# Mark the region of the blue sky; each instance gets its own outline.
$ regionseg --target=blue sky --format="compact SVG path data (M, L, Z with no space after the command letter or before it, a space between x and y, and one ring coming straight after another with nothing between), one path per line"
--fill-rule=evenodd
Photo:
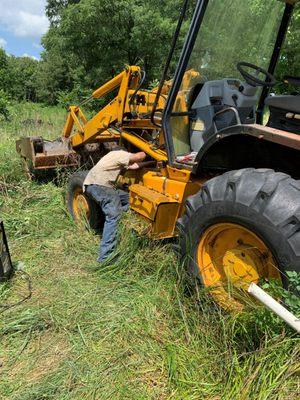
M17 56L29 56L39 59L41 51L43 50L40 41L42 36L47 30L49 26L49 23L45 15L45 8L46 0L0 0L0 47L4 48L7 53Z

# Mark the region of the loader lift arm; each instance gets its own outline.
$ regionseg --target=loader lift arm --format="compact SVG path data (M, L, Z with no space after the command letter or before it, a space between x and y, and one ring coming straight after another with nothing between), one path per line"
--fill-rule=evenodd
M95 141L98 137L103 140L116 138L120 135L116 131L113 133L107 130L111 124L122 123L124 116L125 105L128 97L137 89L141 78L141 71L139 67L134 66L130 66L114 78L94 91L91 97L81 104L85 104L92 99L99 99L119 88L117 96L106 106L91 119L88 122L80 106L71 106L67 120L63 130L63 137L67 139L71 139L71 144L74 149L87 143ZM71 137L73 128L77 128L75 134Z
M151 133L156 129L151 120L152 109L156 95L156 89L150 90L140 90L140 86L142 82L142 72L139 66L127 66L125 70L93 92L92 96L81 103L82 106L92 100L102 98L118 89L116 97L105 106L93 117L88 121L80 106L71 106L69 112L66 123L63 130L62 136L65 140L69 140L71 148L78 152L82 146L90 143L97 142L117 141L123 139L132 145L144 151L152 158L158 161L167 161L167 156L165 152L156 145L142 138L139 133L144 130ZM165 98L161 96L159 102L159 107L163 109L165 105ZM159 144L163 144L163 134L161 130ZM170 85L166 85L167 92Z
M39 171L54 170L58 167L67 168L80 166L84 157L85 145L93 143L118 142L122 139L145 152L153 159L159 161L167 161L166 152L161 148L165 145L162 131L155 134L155 138L152 142L142 137L141 133L145 131L149 137L156 129L151 120L151 113L155 99L157 89L149 90L140 90L143 75L140 66L127 66L121 73L94 91L90 97L77 106L70 106L68 116L62 132L61 138L54 141L48 141L40 137L25 137L17 141L17 150L23 160L25 172L31 177L37 176ZM81 107L93 100L103 98L107 95L114 93L117 89L117 95L93 117L89 119L85 116ZM166 98L162 95L158 103L159 108L164 109ZM165 94L169 91L170 84L165 87ZM94 163L99 159L99 155L95 154Z

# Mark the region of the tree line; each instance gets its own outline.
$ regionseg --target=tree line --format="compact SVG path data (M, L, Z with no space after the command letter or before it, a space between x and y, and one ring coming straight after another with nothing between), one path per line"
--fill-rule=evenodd
M70 103L87 96L91 91L123 69L125 64L137 64L143 66L147 72L147 84L160 78L169 50L183 0L151 0L151 2L142 0L47 0L46 12L50 23L50 29L42 39L44 50L39 61L26 57L16 57L7 55L4 50L0 49L0 110L4 98L10 98L17 101L24 101L42 102L49 105ZM288 34L285 47L278 68L278 74L300 75L300 11L298 7ZM190 17L184 23L178 51L188 28Z

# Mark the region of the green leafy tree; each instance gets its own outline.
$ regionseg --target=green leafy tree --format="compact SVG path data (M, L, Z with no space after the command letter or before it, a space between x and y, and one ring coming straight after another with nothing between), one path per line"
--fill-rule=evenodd
M6 91L8 89L9 83L9 76L8 57L5 52L1 47L0 50L0 90Z
M62 90L71 90L72 88L70 82L70 72L66 60L63 59L58 52L53 51L45 53L43 61L39 63L35 76L36 84L36 90L37 100L44 103L49 104L55 104L57 100L58 93Z
M293 16L290 27L288 31L283 49L277 69L277 74L281 79L285 75L300 76L300 7L298 6ZM281 92L291 91L295 91L296 88L290 87L290 88L283 84L281 84L279 88Z
M8 59L8 64L9 74L8 78L10 85L10 93L11 97L19 101L36 101L36 84L35 77L38 66L38 61L27 57L19 57L9 56Z
M46 10L46 14L49 20L52 25L56 25L59 22L61 13L68 5L72 4L76 4L80 2L80 0L49 0L47 1Z
M9 102L7 94L5 93L3 89L0 89L0 116L4 117L4 118L7 122L9 119L9 109L8 111Z
M150 3L139 0L83 0L75 2L55 2L48 0L48 15L56 21L45 36L43 40L45 51L39 73L41 86L38 98L46 100L56 101L59 91L71 90L75 87L81 86L82 90L95 88L122 70L126 64L138 64L146 69L148 82L160 77L170 46L171 41L177 22L179 11L182 1L162 1L155 0ZM51 90L51 97L47 96Z
M79 99L122 70L126 64L137 64L144 68L147 74L145 86L160 79L167 57L183 0L153 0L149 2L142 0L47 0L46 12L50 22L50 29L42 40L45 50L42 55L42 61L38 62L27 58L10 57L0 48L0 88L12 98L18 100L40 101L48 104L67 103L72 99ZM201 70L201 74L209 79L237 74L235 64L242 59L267 66L269 58L268 53L272 51L270 43L273 42L273 22L280 14L271 8L269 0L249 0L245 6L236 0L210 0L208 10L201 33L201 40L198 40L189 66ZM300 75L300 3L296 9L276 73L279 79L285 74ZM190 0L190 5L171 65L169 78L171 78L177 64L185 35L189 27L196 0ZM224 16L227 9L232 9L235 20L242 22L240 31L236 32L237 25ZM282 92L296 90L281 84L277 89ZM276 8L283 8L283 3L276 1ZM210 10L215 4L217 8L213 14ZM253 29L253 20L260 29ZM262 61L261 54L266 54ZM248 38L252 38L251 45Z
M20 101L36 101L36 81L35 77L39 62L28 57L20 57L8 56L3 49L0 49L0 90L2 90L2 98L4 93L12 99Z

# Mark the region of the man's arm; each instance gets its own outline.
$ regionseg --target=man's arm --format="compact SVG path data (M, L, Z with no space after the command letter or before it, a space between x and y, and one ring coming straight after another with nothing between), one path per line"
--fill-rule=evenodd
M140 168L140 165L136 163L132 164L127 167L127 170L136 170Z

